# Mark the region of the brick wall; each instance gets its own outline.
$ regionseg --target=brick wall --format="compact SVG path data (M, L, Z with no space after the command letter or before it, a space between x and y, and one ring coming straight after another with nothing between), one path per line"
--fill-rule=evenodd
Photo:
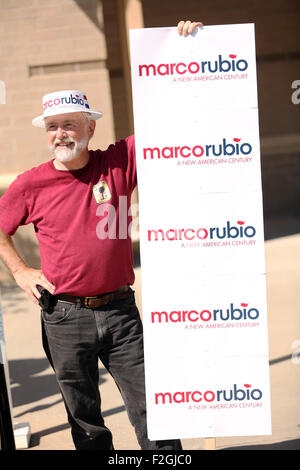
M35 128L31 125L32 118L42 113L41 99L45 93L62 89L83 89L87 94L91 107L103 111L105 117L98 121L97 131L91 146L105 148L115 137L109 75L107 67L107 51L104 30L102 6L98 0L75 1L71 0L1 0L0 5L0 79L6 83L6 105L0 105L0 173L13 173L22 171L47 160L49 155L43 130Z

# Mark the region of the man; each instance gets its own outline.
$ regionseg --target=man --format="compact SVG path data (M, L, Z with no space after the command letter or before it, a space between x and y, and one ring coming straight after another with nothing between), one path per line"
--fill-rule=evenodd
M88 151L89 142L95 132L96 122L103 114L89 108L87 98L83 92L76 90L65 90L45 95L43 101L44 113L33 120L33 125L46 128L49 148L54 155L54 159L19 175L0 200L0 254L12 273L18 285L27 292L31 300L42 305L42 333L45 352L54 370L64 401L76 449L113 449L112 436L102 417L98 380L98 362L99 358L113 377L120 390L131 422L134 427L141 449L181 449L180 441L151 441L147 439L142 325L131 287L134 277L131 241L129 237L98 237L97 229L101 204L108 201L114 208L117 224L120 219L119 197L124 196L127 201L127 214L131 195L136 183L135 153L134 136L129 137L108 147L106 151ZM33 222L39 244L42 269L38 270L26 266L14 247L11 237L19 226ZM180 21L177 32L185 36L192 33L201 23Z

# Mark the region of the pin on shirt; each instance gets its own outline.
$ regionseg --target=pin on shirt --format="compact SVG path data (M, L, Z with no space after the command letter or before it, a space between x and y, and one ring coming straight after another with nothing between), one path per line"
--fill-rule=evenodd
M93 194L97 204L102 204L110 200L111 198L111 194L108 185L105 181L99 181L98 183L93 186Z

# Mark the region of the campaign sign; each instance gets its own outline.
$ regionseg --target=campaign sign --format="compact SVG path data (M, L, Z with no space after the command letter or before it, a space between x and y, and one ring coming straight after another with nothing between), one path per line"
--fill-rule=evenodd
M233 109L239 109L257 107L256 64L256 56L253 24L205 26L191 36L183 37L178 35L176 28L152 28L131 30L131 56L132 76L137 78L134 83L135 91L145 93L146 103L140 100L135 92L134 105L136 110L146 115L150 109L159 111L163 102L165 117L174 116L179 117L183 114L193 113L193 104L202 106L194 109L196 117L199 110L223 109L227 112ZM180 99L188 88L189 100Z
M178 355L155 357L151 360L146 355L147 373L146 378L147 394L149 435L150 439L181 438L254 435L261 434L269 434L270 397L269 392L269 368L267 360L258 357L236 357L228 358L212 356L208 350L206 354L198 353L196 349L189 357L181 351L182 346L178 344ZM152 380L155 376L160 380Z
M261 190L260 151L258 120L258 109L250 109L246 111L242 110L235 110L228 113L212 111L206 111L202 114L198 109L196 118L183 115L174 119L174 116L159 118L165 121L164 125L158 126L154 136L148 111L143 113L143 138L141 142L137 136L137 143L142 147L137 156L138 160L145 169L140 175L140 184L154 183L158 173L168 180L168 186L172 183L178 200L182 198L182 190L185 190L185 180L200 193L214 192L251 191ZM160 191L152 191L151 198L160 195ZM188 124L183 133L184 122L188 118ZM157 121L158 117L153 115L153 122ZM169 176L170 172L174 179L170 180ZM137 123L138 130L141 124Z
M137 165L139 192L139 214L142 281L142 302L145 344L145 362L148 434L152 440L182 438L271 434L268 350L268 337L260 151L257 96L254 24L236 25L205 26L189 37L179 36L176 28L152 28L131 31L131 57Z
M152 198L145 199L144 186L140 202L146 211L140 210L140 224L143 229L140 233L140 239L142 247L142 259L153 279L165 278L165 268L169 272L168 279L175 277L173 284L185 274L212 274L252 273L265 273L263 221L261 210L261 193L218 193L201 195L194 193L193 187L183 188L184 201L176 202L176 196L169 187L169 192L161 203L154 203ZM157 214L153 213L153 208L158 208ZM177 277L179 269L181 276Z
M211 358L220 355L224 357L232 357L236 355L245 357L250 355L255 348L256 355L268 356L268 344L266 340L268 326L264 279L262 275L256 276L220 276L219 280L216 275L210 278L197 276L182 278L182 282L175 285L171 299L166 297L162 288L158 284L158 290L152 302L149 293L145 292L143 299L146 305L152 305L152 309L144 312L143 319L145 329L151 331L152 337L145 338L146 348L151 346L152 338L155 338L155 347L151 353L151 357L158 356L178 355L178 345L181 345L180 350L190 357L201 352L200 356L202 363L203 355L209 352ZM253 334L256 339L256 344L253 344Z

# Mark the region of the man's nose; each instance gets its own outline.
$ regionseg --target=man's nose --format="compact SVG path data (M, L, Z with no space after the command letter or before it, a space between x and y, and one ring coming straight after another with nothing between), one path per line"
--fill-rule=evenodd
M57 138L61 140L67 137L67 133L66 133L65 129L61 128L63 127L58 127L56 133L56 138Z

